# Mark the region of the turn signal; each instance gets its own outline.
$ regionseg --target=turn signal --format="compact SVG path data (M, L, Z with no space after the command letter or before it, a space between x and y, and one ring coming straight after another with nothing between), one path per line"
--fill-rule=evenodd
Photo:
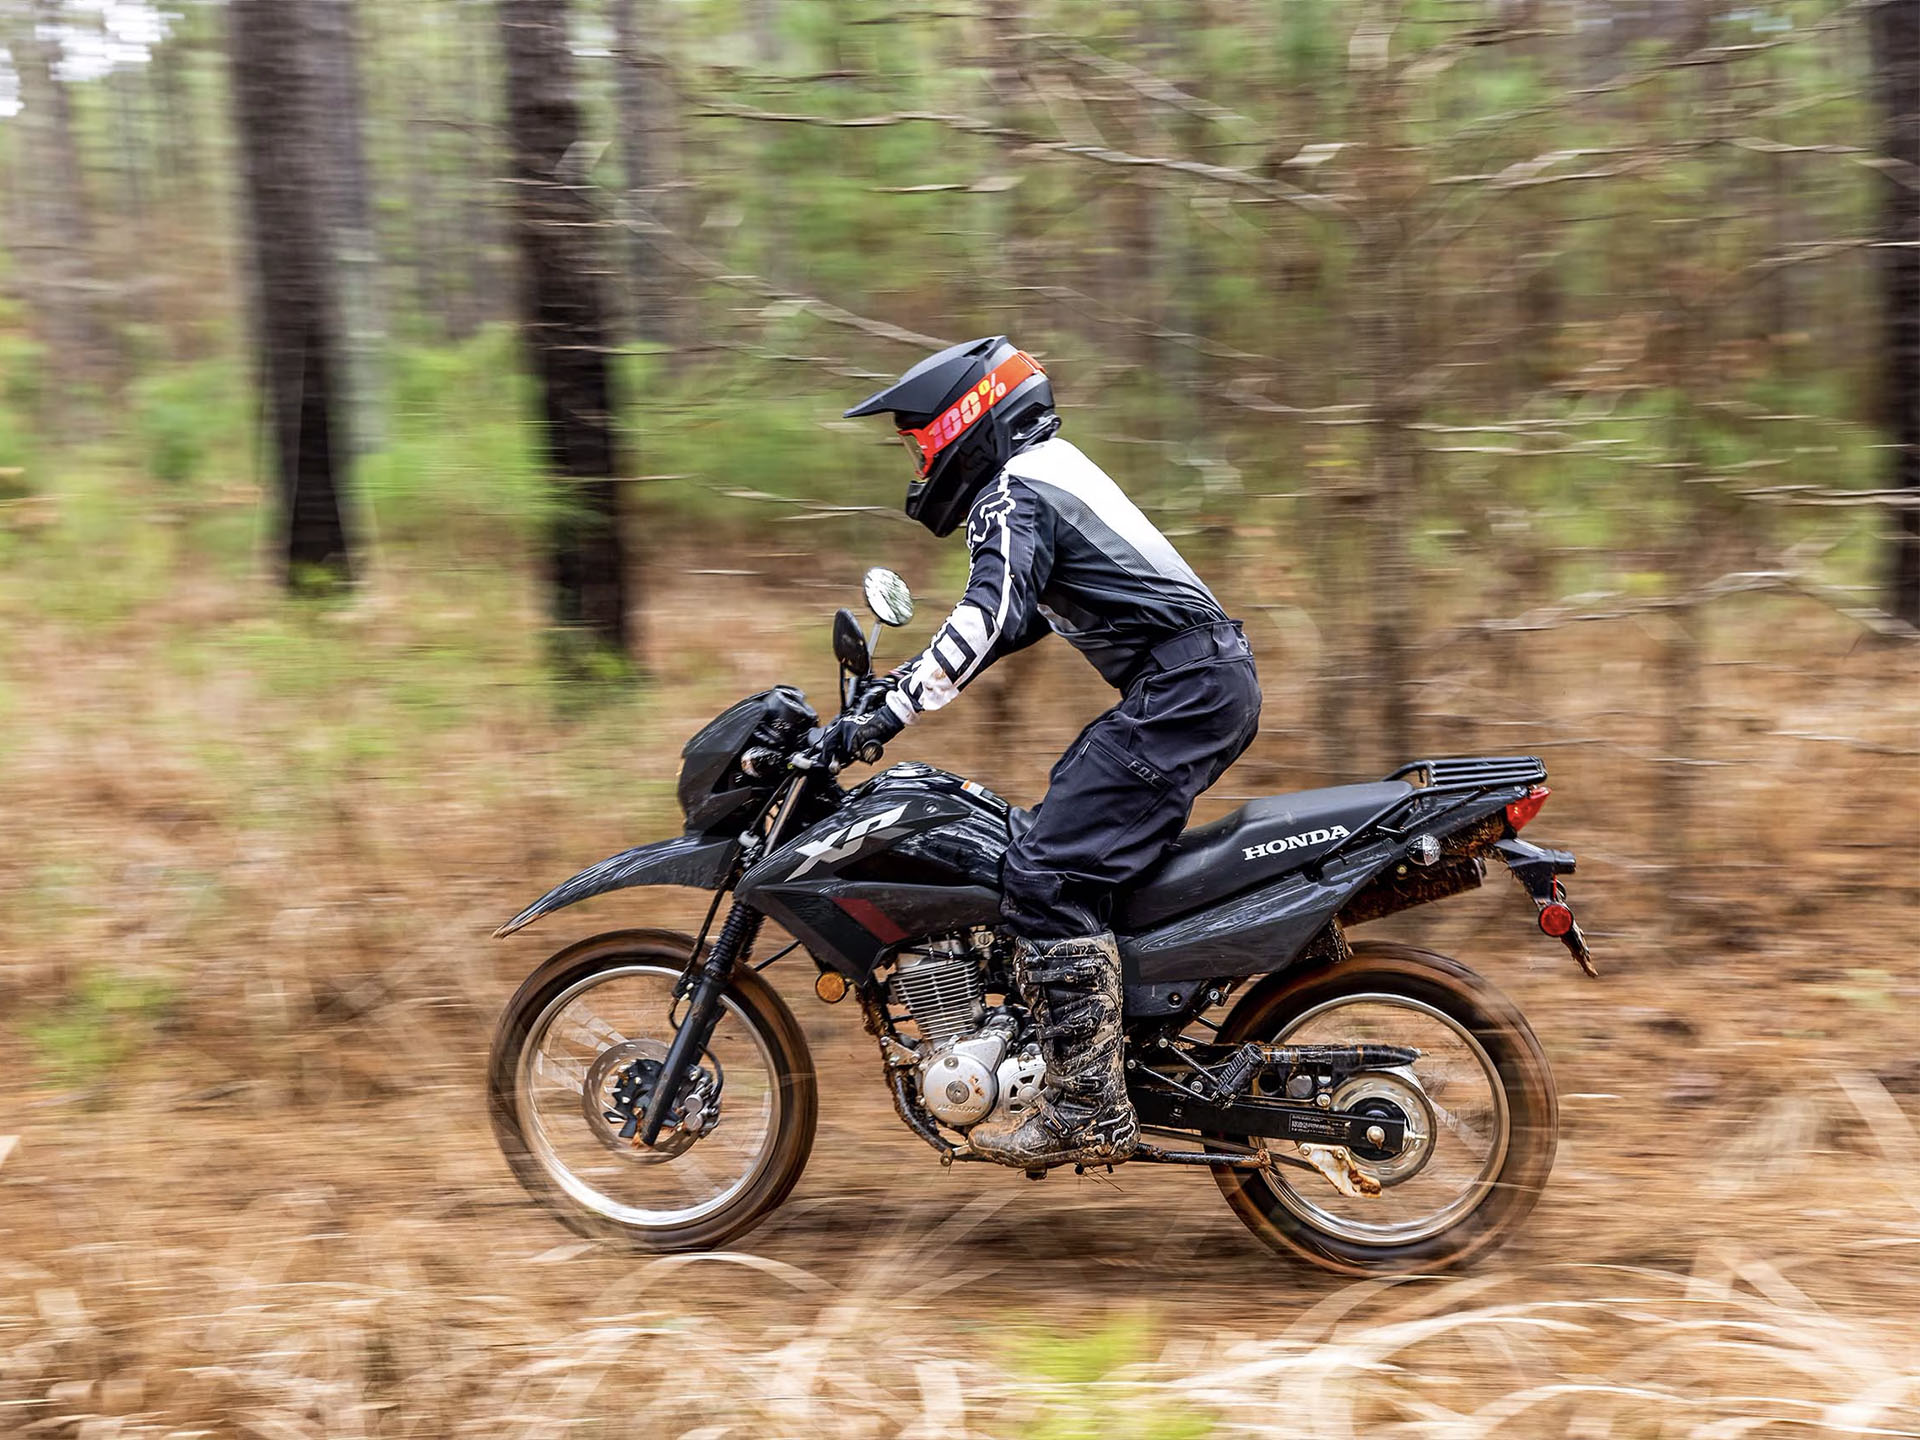
M1506 813L1511 827L1516 833L1536 817L1551 792L1547 786L1537 785L1532 787L1526 797L1507 804Z
M1538 919L1541 930L1549 936L1557 938L1565 936L1573 929L1574 917L1572 910L1565 904L1558 902L1552 902L1541 908Z
M815 988L818 998L828 1004L839 1003L849 991L849 983L844 976L834 971L822 971L816 979Z

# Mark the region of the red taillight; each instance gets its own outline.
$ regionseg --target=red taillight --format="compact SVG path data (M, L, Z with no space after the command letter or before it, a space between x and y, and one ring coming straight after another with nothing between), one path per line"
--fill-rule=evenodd
M1549 936L1557 938L1565 936L1573 929L1574 917L1572 910L1567 905L1557 902L1551 902L1540 909L1538 920L1541 930Z
M1547 786L1535 785L1525 797L1508 804L1505 810L1511 827L1516 833L1536 817L1551 792Z

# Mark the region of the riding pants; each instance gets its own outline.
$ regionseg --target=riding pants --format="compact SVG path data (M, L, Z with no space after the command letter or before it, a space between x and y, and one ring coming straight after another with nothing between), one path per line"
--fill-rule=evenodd
M1051 770L1048 792L1007 850L1002 871L1002 917L1019 936L1035 940L1065 939L1110 929L1114 892L1152 869L1184 827L1194 801L1241 755L1257 732L1261 695L1252 655L1238 622L1227 621L1183 631L1157 646L1124 688L1122 701L1090 723Z

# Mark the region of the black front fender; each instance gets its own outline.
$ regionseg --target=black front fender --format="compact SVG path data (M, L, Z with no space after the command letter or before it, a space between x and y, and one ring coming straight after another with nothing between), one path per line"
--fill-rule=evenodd
M674 885L713 890L723 886L730 874L740 846L735 838L687 834L619 853L562 882L493 933L496 938L507 937L546 914L611 890L650 885Z

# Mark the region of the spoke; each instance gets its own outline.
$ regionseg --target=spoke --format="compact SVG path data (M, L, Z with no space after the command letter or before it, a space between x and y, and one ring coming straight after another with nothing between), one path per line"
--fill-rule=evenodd
M682 1188L697 1199L705 1199L725 1188L724 1184L716 1181L704 1163L696 1158L697 1145L666 1163L664 1168L680 1184Z
M575 1096L583 1091L588 1077L589 1066L571 1064L542 1051L535 1054L532 1067L536 1078L550 1081L563 1090L570 1090Z
M590 988L573 992L550 1012L540 1048L527 1057L523 1095L537 1127L536 1147L547 1170L577 1200L595 1211L642 1226L682 1223L736 1194L771 1151L781 1099L768 1044L735 1010L724 1011L708 1051L725 1074L719 1119L725 1130L709 1133L676 1157L609 1151L593 1122L582 1114L580 1098L595 1063L612 1048L650 1039L664 1046L671 1038L668 997L676 978L669 973L613 975Z
M1484 1162L1492 1147L1491 1137L1484 1135L1429 1096L1429 1101L1436 1116L1449 1131L1460 1139L1477 1161Z
M571 1009L550 1028L550 1036L586 1048L609 1048L625 1043L626 1036L609 1022L603 1019L596 1013L582 1005L576 1010Z

